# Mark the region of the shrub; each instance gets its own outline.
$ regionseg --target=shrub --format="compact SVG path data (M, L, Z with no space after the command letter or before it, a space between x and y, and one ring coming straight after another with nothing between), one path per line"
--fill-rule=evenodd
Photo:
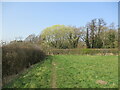
M118 55L118 50L116 49L52 49L50 53L51 54L57 55L58 54L74 54L87 55L97 55L95 54L107 55L111 54L111 53L115 55Z
M6 45L2 47L2 70L3 68L2 77L5 78L7 76L15 74L17 74L26 68L27 68L34 64L43 60L44 60L44 59L46 56L44 52L42 51L41 50L38 46L32 44L20 42L18 43L19 42L15 43L14 43Z

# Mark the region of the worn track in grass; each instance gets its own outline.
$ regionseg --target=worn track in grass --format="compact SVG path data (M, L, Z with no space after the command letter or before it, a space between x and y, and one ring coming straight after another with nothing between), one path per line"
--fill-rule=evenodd
M51 76L52 80L51 85L52 83L51 87L53 88L57 88L56 83L56 65L55 61L52 61L52 78Z

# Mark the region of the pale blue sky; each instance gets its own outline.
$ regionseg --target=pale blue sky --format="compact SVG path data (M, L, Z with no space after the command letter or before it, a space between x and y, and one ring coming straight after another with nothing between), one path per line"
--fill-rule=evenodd
M60 24L78 26L76 27L84 26L91 20L95 18L102 18L106 21L108 25L113 22L117 25L118 23L118 7L117 2L84 2L86 3L80 2L74 2L76 3L70 2L55 2L57 3L51 2L44 2L46 3L38 2L20 2L12 3L14 2L7 3L9 2L4 2L3 5L3 9L2 7L3 13L2 11L3 19L2 17L3 21L3 40L12 40L16 38L14 37L18 37L20 36L24 38L31 34L35 34L37 35L45 28L53 25Z

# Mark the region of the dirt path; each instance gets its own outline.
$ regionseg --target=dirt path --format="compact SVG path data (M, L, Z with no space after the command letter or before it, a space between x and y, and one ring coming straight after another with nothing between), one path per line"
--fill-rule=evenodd
M51 85L53 89L54 88L58 88L56 86L56 64L53 60L52 62L52 78L51 76L52 80L51 84L53 85Z

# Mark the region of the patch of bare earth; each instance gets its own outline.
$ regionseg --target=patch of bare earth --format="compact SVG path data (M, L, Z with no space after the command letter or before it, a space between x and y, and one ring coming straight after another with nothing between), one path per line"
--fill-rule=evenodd
M103 85L107 84L107 82L102 80L97 80L96 83L98 84L102 84Z
M53 60L52 63L52 75L51 79L52 77L51 87L53 88L57 88L56 85L56 71L55 66L56 68L56 64Z

